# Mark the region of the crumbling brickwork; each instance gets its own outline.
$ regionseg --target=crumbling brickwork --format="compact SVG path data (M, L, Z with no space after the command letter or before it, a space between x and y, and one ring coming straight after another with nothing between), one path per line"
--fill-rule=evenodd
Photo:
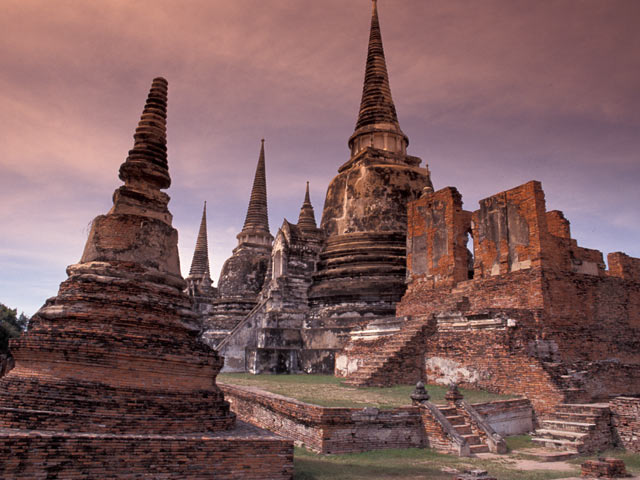
M623 460L612 458L600 458L596 460L588 460L581 465L581 476L588 478L604 478L608 479L629 477Z
M640 453L640 398L636 397L617 397L610 402L610 407L612 414L612 423L615 433L615 439L619 446L621 446L630 451Z
M397 309L397 316L410 317L395 337L403 341L388 340L379 351L368 350L362 341L359 348L348 346L346 351L354 351L365 366L369 363L374 366L352 374L354 384L378 384L383 364L386 378L402 378L407 365L413 365L414 350L404 348L419 337L408 335L419 317L436 324L432 334L424 335L421 354L424 359L423 375L442 384L454 381L500 393L519 393L531 399L539 413L551 412L554 405L561 402L608 399L609 395L640 393L640 291L639 260L620 254L610 254L610 270L606 272L601 252L580 247L570 236L570 224L559 211L546 212L544 193L539 182L534 181L480 201L480 209L471 214L474 248L473 279L464 279L460 267L468 254L463 249L467 216L454 189L450 188L427 194L409 206L409 287ZM405 361L386 361L399 356Z
M254 388L224 384L220 386L240 420L276 432L316 452L328 454L359 452L379 449L428 447L447 452L459 453L451 447L451 441L438 423L420 407L413 406L401 407L389 410L379 410L375 408L341 408L312 405ZM477 404L484 419L501 432L525 433L531 421L532 407L527 400L517 399L513 400ZM521 421L529 415L529 423Z
M452 285L469 279L469 261L471 254L467 254L467 235L471 230L471 213L462 210L462 197L454 187L447 187L434 193L428 193L409 205L408 215L413 220L408 224L409 231L407 237L407 261L409 282L420 281L428 281L435 286Z
M10 344L17 365L0 382L0 478L134 478L151 475L157 478L223 478L286 479L292 476L292 443L253 428L235 429L235 418L215 381L224 359L198 339L200 327L185 291L186 283L180 274L176 231L172 226L168 195L160 190L170 187L166 150L167 81L158 77L153 83L134 138L134 146L119 171L124 184L114 192L112 210L93 221L81 261L67 268L68 277L60 286L57 296L48 300L32 318L28 332Z

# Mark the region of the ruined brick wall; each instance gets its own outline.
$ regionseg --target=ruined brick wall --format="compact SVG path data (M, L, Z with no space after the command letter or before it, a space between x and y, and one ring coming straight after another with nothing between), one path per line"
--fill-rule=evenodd
M640 281L640 259L631 257L621 252L617 252L613 253L610 253L607 257L609 268L609 275L638 282Z
M480 201L480 209L473 213L474 260L474 278L487 277L542 265L543 257L542 253L547 229L547 219L544 204L544 193L539 182L533 181L510 190L492 196Z
M469 255L466 248L467 240L466 235L471 229L471 214L462 210L462 197L454 187L447 187L434 193L427 193L417 200L409 204L408 221L407 252L408 281L427 281L434 285L454 284L469 279Z
M612 425L615 439L619 445L632 452L640 453L640 398L636 397L617 397L610 402L610 407L612 415Z
M549 412L555 403L563 401L585 401L605 398L606 394L639 394L640 376L640 261L621 254L609 255L611 271L606 274L601 252L580 247L570 236L570 224L559 211L546 212L543 192L539 182L534 181L482 200L478 211L473 213L474 261L474 278L447 285L431 282L414 261L409 263L409 288L397 308L397 315L431 318L437 321L436 333L426 338L424 346L425 372L430 379L446 383L454 380L499 393L517 393L530 397L539 413ZM462 204L451 189L444 189L409 205L409 245L416 246L415 239L422 236L426 239L448 238L450 232L460 228L452 216L441 215L442 222L427 222L439 211L447 211L434 199L448 196L450 205ZM424 245L423 256L429 261L433 254L433 246ZM446 258L447 266L462 259ZM392 377L401 377L400 372L386 372ZM412 261L420 252L412 251Z

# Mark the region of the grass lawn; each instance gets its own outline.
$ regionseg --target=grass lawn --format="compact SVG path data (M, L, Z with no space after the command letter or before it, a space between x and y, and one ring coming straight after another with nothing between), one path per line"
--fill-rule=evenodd
M569 466L562 470L536 470L524 471L507 456L489 459L473 458L463 458L438 453L428 449L410 449L377 451L354 454L321 456L300 448L296 448L294 454L295 480L364 480L376 479L415 480L419 479L440 480L451 480L455 470L460 471L475 469L485 470L500 480L547 480L564 478L572 476L579 476L579 466Z
M541 463L525 466L519 457L510 455L493 456L489 458L462 458L451 455L441 454L429 449L406 449L374 451L357 454L335 455L319 455L302 448L296 448L294 454L295 480L354 480L377 479L412 480L422 479L437 480L451 480L455 470L460 471L475 469L485 470L500 480L549 480L580 476L580 464L588 459L605 456L624 459L628 471L635 476L640 475L640 454L632 454L616 450L609 451L593 456L583 456L560 463ZM524 435L507 438L508 446L512 449L531 446L530 437Z
M352 407L357 408L371 406L383 409L388 409L411 404L410 396L415 386L407 385L380 388L376 387L358 388L343 385L343 379L328 375L309 375L305 374L287 375L255 375L243 373L224 373L218 375L218 382L223 383L255 387L296 399L304 402L327 407ZM471 403L482 402L501 399L514 398L513 396L498 395L483 391L460 389L467 401ZM439 385L426 385L433 403L445 403L444 396L446 392L446 387Z

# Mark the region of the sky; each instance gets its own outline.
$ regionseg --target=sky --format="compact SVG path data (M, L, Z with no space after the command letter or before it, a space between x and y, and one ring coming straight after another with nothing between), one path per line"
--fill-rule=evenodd
M0 302L32 315L66 278L65 267L79 261L92 219L110 210L112 193L121 183L116 174L133 143L132 137L153 77L164 76L169 82L168 145L172 182L170 209L180 236L179 245L183 275L188 273L204 201L207 201L210 264L215 282L242 228L261 140L265 138L270 226L274 235L284 218L296 222L307 179L319 223L328 184L349 156L347 141L354 129L361 96L371 12L371 0L91 0L1 0L0 15ZM640 257L640 57L639 0L379 0L379 13L392 92L401 126L410 139L408 152L429 165L435 189L453 185L462 193L465 210L477 210L479 200L534 179L542 181L548 210L561 209L571 222L572 234L581 246Z

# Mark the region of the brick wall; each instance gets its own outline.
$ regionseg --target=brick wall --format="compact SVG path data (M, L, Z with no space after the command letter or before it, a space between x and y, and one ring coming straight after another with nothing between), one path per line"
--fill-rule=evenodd
M433 193L428 193L409 205L407 257L411 281L430 281L433 285L454 284L468 279L469 271L469 260L467 254L467 232L471 231L471 214L462 210L462 197L454 187L447 187Z
M291 439L318 453L331 454L357 452L379 449L422 447L424 442L418 409L414 407L409 407L390 410L320 407L248 387L226 385L220 385L233 410L241 420L274 432Z
M609 266L609 275L631 280L640 281L640 259L631 257L621 252L616 252L608 254L607 258Z
M239 419L291 439L318 453L330 454L355 452L391 448L429 447L444 451L452 451L451 443L435 420L418 407L408 406L389 410L324 407L308 404L255 388L219 384ZM478 404L485 419L498 431L508 430L519 434L527 432L521 419L532 412L531 404L526 400L518 399L492 403Z
M291 479L293 475L293 449L291 441L260 431L254 427L240 423L233 433L225 432L209 434L165 436L153 435L120 435L74 434L28 431L22 431L18 434L0 431L0 478L10 478L16 480L31 480L35 478L80 478L132 480L142 478L218 479L235 480L240 478L261 480Z
M610 407L612 415L612 424L617 443L626 449L640 454L640 398L628 397L617 397L610 402Z
M464 232L467 212L461 210L462 201L456 190L450 187L425 196L409 205L409 287L397 309L397 315L410 317L396 338L410 337L406 331L420 317L437 324L432 334L425 334L423 344L424 370L429 380L445 384L453 381L498 393L522 394L531 399L538 413L551 412L555 404L565 401L605 400L612 395L639 394L640 383L640 260L618 253L609 255L610 271L605 272L602 252L580 247L570 236L570 224L560 211L546 212L544 193L539 182L534 181L480 201L480 209L472 213L474 246L474 274L472 280L462 280L454 274L456 265L467 259L467 253L460 246L459 233ZM413 363L409 359L393 363L394 368L368 373L369 384L375 384L379 374L392 379L405 379L403 367ZM347 361L369 358L376 365L376 349L363 344L346 346ZM383 347L385 357L403 354L401 344L396 352ZM452 282L436 282L428 272L436 273ZM405 349L406 355L415 355L415 349ZM435 249L440 263L435 266ZM442 243L436 248L428 242Z

